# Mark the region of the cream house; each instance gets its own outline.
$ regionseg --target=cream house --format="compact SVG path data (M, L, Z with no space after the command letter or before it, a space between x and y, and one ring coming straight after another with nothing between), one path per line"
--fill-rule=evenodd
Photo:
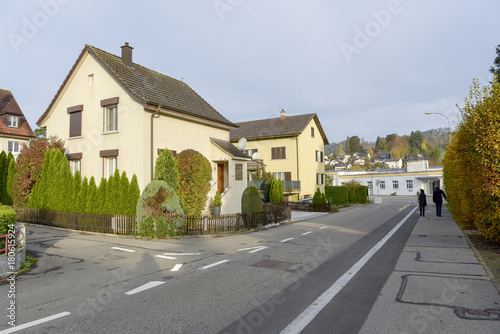
M229 121L185 83L139 65L132 61L132 47L126 43L122 48L121 57L109 53L89 45L85 46L47 109L37 122L40 127L46 128L47 136L56 135L65 141L67 157L73 171L78 170L86 177L107 178L117 169L125 171L130 178L135 172L141 189L152 180L156 159L160 151L168 147L175 155L186 149L193 149L204 155L212 164L212 186L208 197L213 198L217 189L223 194L221 213L240 213L241 195L246 186L245 180L240 178L240 173L246 174L246 163L250 158L236 149L229 141L230 130L238 126Z
M5 151L7 154L11 152L16 159L19 154L23 144L28 144L30 139L34 138L35 136L30 126L12 93L8 90L0 89L0 151Z
M290 116L283 110L278 118L260 120L238 123L239 128L232 129L230 140L235 143L244 137L247 141L246 150L251 157L256 152L265 165L266 172L272 172L276 177L284 182L285 196L291 201L313 196L318 186L324 192L325 173L324 158L324 145L329 143L316 113Z

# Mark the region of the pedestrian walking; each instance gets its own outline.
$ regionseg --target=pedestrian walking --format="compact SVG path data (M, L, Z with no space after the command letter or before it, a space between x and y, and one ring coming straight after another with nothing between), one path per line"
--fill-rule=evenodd
M433 193L433 202L435 203L436 207L436 215L439 217L441 217L441 211L443 200L443 196L445 200L446 198L446 196L443 190L439 189L439 188L437 185Z
M427 206L426 195L423 189L420 189L420 193L418 197L419 206L420 210L420 216L425 216L425 206Z

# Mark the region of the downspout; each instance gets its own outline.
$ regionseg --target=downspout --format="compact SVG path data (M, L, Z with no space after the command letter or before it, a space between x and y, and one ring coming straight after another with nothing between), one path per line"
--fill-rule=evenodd
M150 151L151 157L150 155L151 163L151 181L153 180L154 172L154 152L153 129L153 122L154 118L159 118L158 112L159 113L161 109L161 105L158 105L158 109L151 115L151 121L150 128L151 138L150 147L151 153Z
M299 166L299 157L298 140L298 135L296 138L296 151L297 169L297 181L300 181ZM301 187L299 191L299 194L302 193L302 184L301 182ZM300 200L300 195L299 198Z

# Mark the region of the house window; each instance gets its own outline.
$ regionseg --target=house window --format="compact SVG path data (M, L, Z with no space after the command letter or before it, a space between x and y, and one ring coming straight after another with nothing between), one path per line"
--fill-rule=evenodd
M324 183L324 174L322 173L318 173L316 174L317 178L317 185L323 185Z
M272 155L271 159L273 160L282 159L286 159L286 147L275 147L271 149L272 151Z
M20 143L18 142L8 141L8 152L11 152L13 155L18 154L19 154L20 150Z
M115 171L117 168L117 158L119 151L118 149L114 149L110 150L106 150L100 151L100 155L103 159L103 176L104 178L108 178L113 175Z
M18 116L7 115L7 126L10 127L17 128L19 124L19 120Z
M89 86L93 86L94 84L94 74L89 74L88 77L88 82Z
M73 176L77 171L81 173L81 160L79 159L77 160L70 160L69 163L70 169Z
M253 155L254 153L258 153L258 149L248 149L244 151L245 153L246 154L251 157L252 157L253 160Z
M367 187L371 190L373 187L373 182L371 181L367 181Z
M392 181L393 185L393 189L399 189L399 182L396 180L394 180Z
M316 161L319 162L324 162L323 153L324 152L320 151L316 150Z
M315 135L314 132L314 127L311 127L311 136L313 139Z
M385 189L385 181L380 181L380 185L379 183L380 189Z
M235 164L235 180L240 181L244 180L243 179L243 164Z
M413 180L406 180L406 188L409 189L413 189Z
M79 106L75 106L67 108L67 113L69 114L70 118L70 122L69 137L77 137L81 136L82 132L82 117L83 105L77 105Z
M111 106L106 106L104 109L104 132L112 132L117 131L117 108L116 104Z

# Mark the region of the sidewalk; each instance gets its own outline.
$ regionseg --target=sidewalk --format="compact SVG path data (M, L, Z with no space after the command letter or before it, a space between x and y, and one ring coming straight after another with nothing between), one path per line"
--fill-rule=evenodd
M454 221L447 209L443 206L442 217L436 217L433 204L428 209L426 217L420 217L400 257L393 273L388 280L363 327L359 333L363 334L380 333L438 333L443 334L500 333L500 295L487 272L476 256L464 235Z

